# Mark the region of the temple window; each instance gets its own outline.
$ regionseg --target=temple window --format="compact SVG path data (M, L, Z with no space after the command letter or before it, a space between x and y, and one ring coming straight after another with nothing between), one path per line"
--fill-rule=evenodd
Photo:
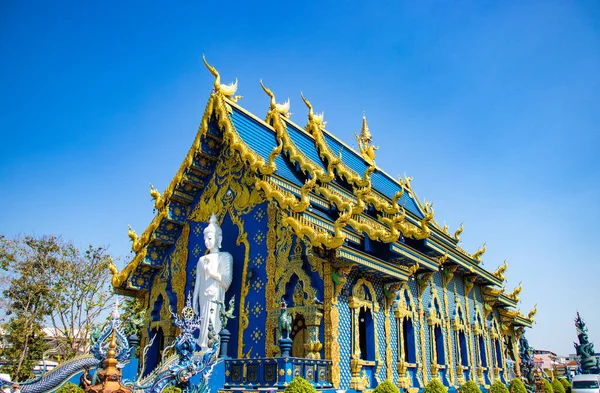
M417 363L416 345L415 336L415 329L413 319L413 303L408 289L406 286L400 293L398 301L398 306L395 311L395 315L397 322L398 330L399 352L398 351L399 360L403 360L408 363L413 364Z
M434 327L435 347L436 354L437 360L437 364L441 365L445 364L445 354L443 346L443 334L440 326L439 325Z
M402 343L404 358L406 362L411 363L416 363L415 337L414 332L414 328L412 318L406 317L402 319Z
M432 364L444 365L445 363L444 337L442 328L444 321L440 309L439 299L434 295L429 310L428 321L430 337L430 342L431 360Z
M458 334L458 349L457 353L459 354L460 362L461 366L468 366L468 353L466 337L464 331L459 331Z
M374 336L374 327L373 320L370 309L361 308L359 314L359 335L361 358L363 360L375 360L375 356L374 345L369 345L369 341L371 344Z
M359 279L353 289L352 295L349 299L349 305L352 312L352 324L353 340L352 353L355 358L365 361L372 361L376 359L376 347L377 343L376 336L376 314L379 310L379 306L374 289L371 283L365 279Z

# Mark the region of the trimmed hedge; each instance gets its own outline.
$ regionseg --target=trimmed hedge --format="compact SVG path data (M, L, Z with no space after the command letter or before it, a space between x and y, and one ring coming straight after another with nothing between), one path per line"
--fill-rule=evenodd
M491 386L489 392L487 393L509 393L509 391L507 387L500 381L495 381Z
M554 393L554 391L552 385L548 380L544 379L543 378L544 389L544 393Z
M481 389L480 388L474 381L470 380L459 387L459 393L482 393Z
M400 392L399 388L390 381L386 380L380 384L374 389L374 393L400 393Z
M162 393L182 393L182 389L179 388L173 385L170 385L168 386L162 390Z
M510 383L508 387L509 392L512 393L527 393L527 391L522 381L518 378L514 378Z
M423 393L448 393L448 388L445 386L443 384L438 378L434 378L427 384L423 391Z
M559 381L563 386L565 389L565 393L571 393L571 383L565 378L560 378Z
M285 389L284 392L287 393L316 393L316 389L307 381L303 378L299 377L295 377Z
M563 385L558 379L554 379L551 384L553 389L554 393L566 393Z
M84 389L70 382L67 382L61 386L56 392L57 393L84 393Z

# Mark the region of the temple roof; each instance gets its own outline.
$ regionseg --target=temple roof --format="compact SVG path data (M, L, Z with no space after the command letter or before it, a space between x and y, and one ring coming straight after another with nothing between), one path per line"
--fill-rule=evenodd
M434 213L430 204L420 202L410 184L411 178L395 179L375 165L374 148L364 136L359 142L360 152L356 152L325 129L322 114L315 114L309 101L302 97L308 109L308 122L303 128L289 119L289 103L277 105L273 93L263 86L272 101L264 121L237 104L230 91L215 83L215 91L211 95L194 142L175 177L162 195L151 189L158 214L140 237L133 230L129 233L136 256L124 270L113 277L113 284L118 292L134 294L148 286L151 278L161 266L161 261L179 236L193 202L206 185L225 145L239 154L247 168L262 179L260 187L266 198L277 202L289 215L287 219L292 229L309 224L321 235L311 239L315 247L336 250L338 257L361 262L365 270L390 281L406 279L412 274L434 271L446 266L454 267L465 277L484 286L501 286L504 276L500 273L491 273L479 266L486 246L471 255L458 246L462 225L453 236L433 220ZM500 294L493 303L499 307L514 307L515 303ZM372 243L382 245L386 258L381 259L382 254L370 252Z

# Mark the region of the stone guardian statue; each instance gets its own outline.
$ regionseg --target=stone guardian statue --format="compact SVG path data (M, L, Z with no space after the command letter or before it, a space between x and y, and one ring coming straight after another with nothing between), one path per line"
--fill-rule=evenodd
M221 328L220 309L225 300L225 294L229 287L232 281L233 257L227 252L221 252L220 249L222 241L222 229L218 226L216 217L213 212L210 218L209 223L204 232L204 241L209 253L199 258L196 268L196 277L193 298L193 308L196 314L200 316L202 322L198 343L202 351L208 348L209 334L208 327L211 321L215 332L220 332Z

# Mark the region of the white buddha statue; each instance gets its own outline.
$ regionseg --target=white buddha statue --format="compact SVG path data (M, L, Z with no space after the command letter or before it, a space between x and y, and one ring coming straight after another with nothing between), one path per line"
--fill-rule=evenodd
M219 333L221 329L221 322L219 317L221 305L225 302L225 294L231 283L232 277L233 257L227 252L221 252L220 250L222 239L222 229L218 226L216 217L213 212L210 218L209 223L204 232L204 237L205 245L209 253L199 258L196 269L196 278L193 299L193 309L202 319L202 323L198 343L202 351L208 347L208 333L209 321L211 321L215 332Z

